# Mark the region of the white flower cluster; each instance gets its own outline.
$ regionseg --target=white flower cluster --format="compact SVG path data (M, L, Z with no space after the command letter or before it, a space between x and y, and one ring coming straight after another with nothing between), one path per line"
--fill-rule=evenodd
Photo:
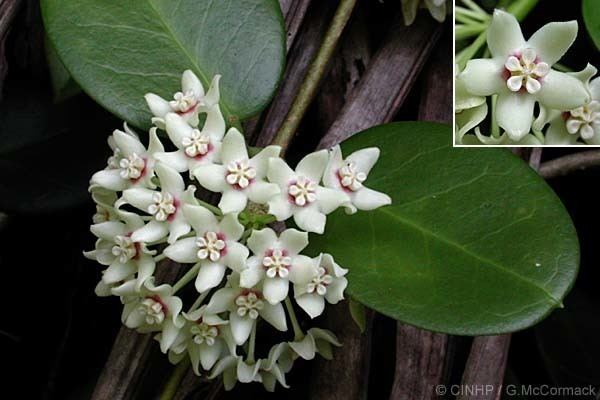
M449 0L401 0L402 4L402 8L405 25L409 26L414 22L419 8L427 8L432 17L439 22L443 22L449 12L452 8L452 2Z
M311 257L301 254L308 244L308 232L323 233L327 215L339 207L345 207L348 213L373 209L391 202L390 197L363 186L369 172L379 156L378 148L362 149L343 159L339 146L307 155L293 171L280 157L279 146L268 146L251 157L241 133L234 128L228 130L219 106L219 75L214 78L206 94L199 79L190 71L184 71L181 90L170 102L150 93L145 97L154 116L147 148L131 129L115 130L108 142L113 151L106 168L92 175L90 189L97 208L90 231L97 237L96 248L84 255L107 266L95 291L99 296L118 295L124 306L121 321L138 332L154 332L162 350L174 364L188 357L196 374L206 373L211 378L222 374L227 390L237 382L262 382L268 390L273 390L277 382L286 387L285 375L297 358L311 359L318 353L330 359L332 345L340 346L333 333L317 328L302 331L294 311L292 300L312 318L322 314L326 302L333 304L340 302L347 284L346 273L328 253ZM255 357L257 324L264 330L270 326L285 333L290 319L295 339L273 345L266 358ZM174 285L156 284L154 274L156 264L165 258L191 267ZM215 207L196 198L192 180L209 191L221 193L220 203ZM278 234L266 224L292 218L301 230L289 228ZM187 289L196 300L185 310L179 291L193 281L195 287ZM157 129L165 129L172 151L166 151L157 134Z
M487 41L491 58L469 60L464 70L457 75L455 103L456 109L456 143L468 145L548 145L589 144L600 145L600 83L599 79L589 82L597 72L596 68L590 65L580 72L560 72L551 68L559 61L576 39L578 28L577 21L549 23L538 30L526 42L516 17L506 12L496 9L487 32ZM487 96L493 96L492 122L504 131L497 130L489 136L481 133L479 126L488 116ZM536 113L536 102L540 110Z

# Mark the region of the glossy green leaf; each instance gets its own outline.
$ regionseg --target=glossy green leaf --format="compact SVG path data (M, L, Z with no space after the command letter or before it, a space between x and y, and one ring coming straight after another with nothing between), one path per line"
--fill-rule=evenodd
M379 126L360 133L343 143L342 149L345 156L360 148L376 146L381 149L381 157L366 181L366 186L390 194L393 205L349 216L340 210L329 216L324 236L311 235L312 250L330 252L342 267L350 268L348 293L355 299L375 310L404 322L431 330L464 335L495 334L523 329L536 323L561 304L578 272L579 246L573 225L561 202L546 183L522 161L505 149L468 149L451 147L452 133L449 126L430 123L405 122Z
M582 6L582 10L584 22L587 30L589 34L593 40L597 48L600 49L600 9L598 6L598 0L583 0Z
M221 74L221 103L223 112L231 123L258 113L267 104L274 92L283 70L285 55L285 37L282 15L277 0L42 0L42 9L47 32L65 66L84 91L113 113L139 127L147 127L151 117L143 97L146 92L153 92L169 99L180 87L181 73L192 68L207 88L214 74Z

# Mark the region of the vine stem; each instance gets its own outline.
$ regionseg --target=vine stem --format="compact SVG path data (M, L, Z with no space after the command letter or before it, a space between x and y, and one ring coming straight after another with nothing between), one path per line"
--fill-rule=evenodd
M309 68L303 84L300 89L279 131L273 140L272 144L281 146L283 153L291 141L303 117L316 94L319 85L325 74L326 68L331 58L339 40L356 4L357 0L341 0L333 18L332 22L328 29L322 44L315 58Z
M175 368L169 378L160 396L159 400L169 400L173 399L180 385L180 384L188 370L189 366L189 358L186 358L179 363Z
M198 263L184 274L184 276L179 279L173 286L173 295L188 283L196 276L198 271L200 268L200 263Z
M255 355L254 357L255 349L256 337L257 323L254 323L253 326L251 333L249 344L248 352L247 361L251 364L255 362Z
M299 341L303 339L304 338L304 334L300 326L291 302L289 296L285 299L286 310L287 309L293 328L294 332L294 341Z

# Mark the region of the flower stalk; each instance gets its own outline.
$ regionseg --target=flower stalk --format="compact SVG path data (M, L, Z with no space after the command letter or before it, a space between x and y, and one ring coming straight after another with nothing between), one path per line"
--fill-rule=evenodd
M306 77L302 85L282 126L273 141L273 144L281 146L283 153L293 138L301 121L309 106L315 96L320 83L324 77L328 63L331 58L338 43L342 33L349 19L356 4L356 0L341 0L321 46L307 73Z

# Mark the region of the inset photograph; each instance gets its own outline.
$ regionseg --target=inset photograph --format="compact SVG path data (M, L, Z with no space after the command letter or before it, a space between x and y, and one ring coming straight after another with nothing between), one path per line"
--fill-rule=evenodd
M564 3L545 0L515 0L511 1L457 0L455 10L455 109L454 142L458 146L600 146L600 80L598 76L600 33L600 3L593 1L573 2L574 7L564 7Z

